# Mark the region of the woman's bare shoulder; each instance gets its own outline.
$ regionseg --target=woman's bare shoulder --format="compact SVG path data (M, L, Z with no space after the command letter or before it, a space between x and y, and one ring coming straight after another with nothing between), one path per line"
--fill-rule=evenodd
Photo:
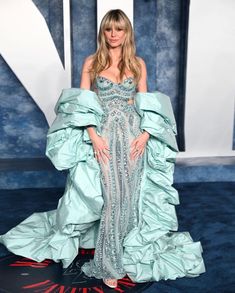
M146 64L143 58L142 58L138 56L138 57L136 56L139 62L140 62L141 68L141 74L137 89L138 89L138 91L142 92L146 92L147 90L147 69Z
M89 68L91 66L94 59L94 54L92 54L90 55L86 57L85 57L83 65L85 68Z
M86 56L83 63L81 75L80 88L89 89L90 89L91 84L91 80L90 71L92 68L93 55Z
M143 58L139 56L136 56L137 59L140 63L142 67L146 67L146 64Z
M136 56L136 57L139 62L141 66L141 72L144 76L145 74L146 76L147 70L146 64L143 58L139 56Z

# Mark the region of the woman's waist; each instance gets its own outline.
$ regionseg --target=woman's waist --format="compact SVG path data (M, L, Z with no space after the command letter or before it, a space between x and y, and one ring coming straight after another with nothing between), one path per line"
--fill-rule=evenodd
M116 116L116 115L120 116L125 115L123 116L128 116L129 114L134 115L140 116L139 115L136 110L134 103L125 103L127 104L122 104L110 106L105 105L103 108L104 114L106 116Z
M134 104L134 97L123 97L109 98L105 97L107 98L100 98L101 104L105 107L116 107L129 105Z

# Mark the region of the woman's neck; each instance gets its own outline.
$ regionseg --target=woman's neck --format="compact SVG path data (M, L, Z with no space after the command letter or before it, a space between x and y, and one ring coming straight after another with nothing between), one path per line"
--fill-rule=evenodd
M122 50L121 46L119 46L115 48L110 48L109 51L109 53L113 63L118 63L121 57L121 54Z

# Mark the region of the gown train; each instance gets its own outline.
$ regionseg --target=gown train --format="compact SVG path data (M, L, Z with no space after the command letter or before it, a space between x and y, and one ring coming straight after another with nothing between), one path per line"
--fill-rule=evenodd
M46 259L53 259L56 263L61 261L64 268L68 267L77 255L79 248L96 248L97 265L104 264L97 272L98 277L114 277L121 278L127 274L133 282L143 282L164 280L182 277L197 277L206 270L202 256L203 251L200 240L195 243L188 232L178 232L178 223L175 208L179 203L178 191L172 186L175 160L179 150L175 138L177 134L176 125L170 99L167 95L157 91L144 93L140 92L134 93L134 104L126 108L128 120L121 120L124 116L120 114L116 125L114 116L108 116L96 92L79 88L64 89L55 107L56 117L48 132L46 154L58 170L69 169L64 194L60 199L56 210L33 214L5 234L0 236L0 243L4 244L11 252L40 262ZM94 156L92 144L86 129L87 125L93 125L99 135L103 135L110 142L117 142L110 145L112 158L107 167L98 163ZM134 165L125 157L125 141L128 152L129 142L145 129L150 134L143 157L136 161ZM85 263L81 269L85 272L90 273L95 263L91 260L91 264ZM120 88L125 92L129 92L128 84L116 84L117 93ZM109 87L112 94L115 88L105 81L102 85ZM125 128L128 122L133 128ZM121 102L126 102L126 95ZM108 201L110 209L105 205ZM101 243L107 243L103 248Z

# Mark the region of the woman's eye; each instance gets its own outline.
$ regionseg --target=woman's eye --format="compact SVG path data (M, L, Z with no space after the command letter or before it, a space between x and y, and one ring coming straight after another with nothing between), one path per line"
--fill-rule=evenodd
M122 31L124 29L122 28L117 28L114 30L118 31ZM106 28L105 31L109 31L108 32L112 30L111 28Z

